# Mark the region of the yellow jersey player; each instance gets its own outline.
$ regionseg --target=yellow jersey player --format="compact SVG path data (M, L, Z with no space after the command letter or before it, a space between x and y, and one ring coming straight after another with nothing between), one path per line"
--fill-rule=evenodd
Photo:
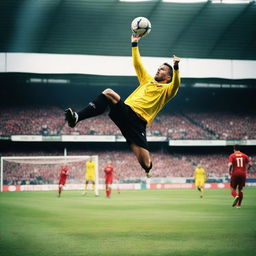
M87 162L86 161L85 176L85 186L84 190L83 195L86 195L87 194L87 190L89 182L91 182L93 187L93 189L95 193L96 196L95 185L95 174L96 170L95 167L95 163L92 159L92 157L91 156Z
M111 119L118 127L122 133L141 166L145 171L147 177L151 177L152 162L149 151L148 143L146 137L146 129L147 125L150 125L158 113L176 94L180 86L179 65L180 59L173 54L173 67L167 63L163 63L158 69L154 77L148 74L142 63L139 50L138 43L141 38L138 36L132 35L131 39L132 45L132 57L133 63L137 76L139 82L138 86L124 102L119 95L112 89L106 89L86 107L78 112L74 112L71 108L65 109L65 117L70 127L75 127L77 123L82 120L102 114L108 109L110 109L109 116ZM96 64L95 66L96 70L98 68Z
M195 169L194 171L195 187L199 190L200 194L200 197L203 198L204 190L204 186L206 179L206 172L204 168L199 164Z

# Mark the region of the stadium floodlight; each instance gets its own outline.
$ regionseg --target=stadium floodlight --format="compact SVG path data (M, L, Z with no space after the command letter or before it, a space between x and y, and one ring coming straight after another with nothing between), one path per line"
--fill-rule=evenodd
M57 190L61 167L66 166L69 170L69 174L66 185L67 189L72 189L76 190L79 189L83 190L85 181L85 163L91 157L95 164L95 194L99 196L99 186L98 163L98 155L90 156L81 155L79 156L15 156L1 157L1 184L0 191L25 191L48 190Z

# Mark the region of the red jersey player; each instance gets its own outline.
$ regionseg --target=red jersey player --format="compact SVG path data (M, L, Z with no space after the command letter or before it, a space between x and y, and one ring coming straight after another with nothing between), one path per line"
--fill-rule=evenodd
M59 192L58 196L59 198L63 189L64 184L65 185L68 174L68 168L65 166L61 168L61 170L59 178L59 189L58 193Z
M231 180L230 184L231 188L231 193L234 198L234 200L232 206L236 206L237 208L241 208L241 203L243 199L243 187L245 186L246 174L247 169L249 169L252 165L251 161L248 156L240 151L239 146L240 145L236 145L233 147L234 153L229 156L229 161L228 165L229 169L229 172L231 176ZM237 194L237 190L238 188L238 192Z
M108 198L110 198L111 190L112 192L111 186L113 182L113 176L114 174L112 163L110 160L107 162L107 166L104 168L105 176L106 192L107 199Z

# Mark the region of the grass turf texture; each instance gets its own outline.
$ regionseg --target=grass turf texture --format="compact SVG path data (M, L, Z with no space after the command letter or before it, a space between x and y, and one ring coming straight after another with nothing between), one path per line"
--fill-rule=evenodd
M231 208L232 200L229 190L206 190L205 198L200 199L197 190L179 190L123 191L119 194L113 190L111 199L106 199L102 191L100 197L95 198L92 192L85 197L81 196L81 191L64 191L61 198L57 198L57 192L12 192L0 194L0 254L11 256L17 255L36 256L48 256L59 255L63 256L94 255L100 256L151 255L170 255L185 256L202 255L206 256L215 255L247 256L256 255L256 211L255 188L246 188L243 209Z

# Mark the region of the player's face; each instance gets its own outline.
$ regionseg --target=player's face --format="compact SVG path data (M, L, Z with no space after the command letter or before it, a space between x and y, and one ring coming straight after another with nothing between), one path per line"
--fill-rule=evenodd
M166 80L170 80L171 76L170 78L169 71L169 67L165 65L161 65L158 69L156 74L154 78L157 82L165 81Z

